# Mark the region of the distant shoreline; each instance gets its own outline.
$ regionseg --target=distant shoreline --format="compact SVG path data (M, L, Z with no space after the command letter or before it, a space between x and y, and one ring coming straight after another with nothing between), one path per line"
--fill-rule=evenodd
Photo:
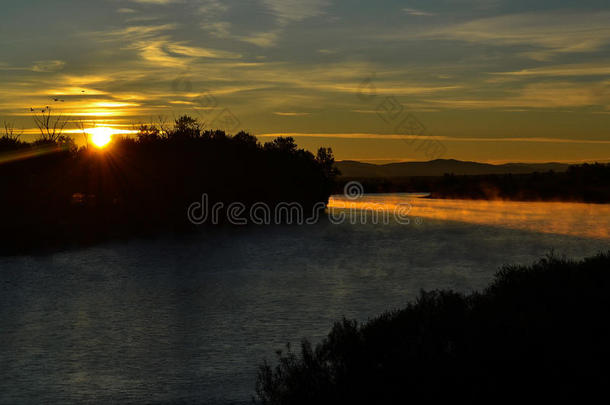
M587 203L604 204L610 203L610 164L584 164L576 166L570 166L563 172L550 171L526 173L484 174L473 175L448 173L435 176L371 177L348 177L344 174L339 180L335 194L341 193L346 184L350 182L359 182L365 193L416 193L426 192L431 194L428 198L449 199L502 201Z

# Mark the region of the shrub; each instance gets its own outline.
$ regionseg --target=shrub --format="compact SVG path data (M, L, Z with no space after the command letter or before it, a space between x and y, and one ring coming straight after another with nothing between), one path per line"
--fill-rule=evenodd
M549 256L530 266L509 266L500 270L494 282L483 292L466 295L448 291L422 292L418 300L401 310L386 313L362 325L346 320L336 323L325 340L314 348L304 340L299 354L279 352L275 367L266 362L260 366L256 387L258 402L265 404L315 404L474 403L513 402L535 397L549 400L581 400L584 395L605 393L607 389L610 329L607 319L610 311L610 252L577 262Z

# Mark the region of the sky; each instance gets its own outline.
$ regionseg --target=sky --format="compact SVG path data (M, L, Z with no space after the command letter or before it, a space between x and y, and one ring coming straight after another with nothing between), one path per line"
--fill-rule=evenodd
M34 136L31 109L50 107L52 111L72 119L69 130L76 131L76 121L84 121L87 127L104 126L126 131L141 123L171 121L184 113L200 119L209 128L220 128L232 132L244 129L267 141L278 135L291 134L303 148L332 147L337 158L382 163L442 157L498 163L512 161L610 161L610 5L609 1L527 0L415 0L411 1L301 0L21 0L2 1L0 31L0 119L24 129L24 139Z

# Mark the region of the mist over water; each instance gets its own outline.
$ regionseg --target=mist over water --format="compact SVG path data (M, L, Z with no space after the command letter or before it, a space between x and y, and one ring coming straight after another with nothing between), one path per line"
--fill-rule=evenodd
M355 200L351 200L342 196L336 196L332 197L329 204L330 208L337 208L369 210L385 210L391 213L402 204L408 203L411 207L409 215L413 217L453 221L546 233L606 239L610 238L610 205L604 204L571 203L559 202L535 202L472 200L462 200L418 198L416 194L379 194L364 196Z
M287 342L297 343L304 337L317 341L325 336L333 322L344 316L362 321L393 308L402 307L422 289L449 288L463 292L486 287L500 265L512 263L529 263L554 249L556 254L579 258L610 248L608 206L579 204L486 202L418 199L412 202L412 216L424 219L407 224L331 223L326 220L310 226L262 226L204 229L197 235L113 243L50 255L0 258L0 403L127 401L137 403L165 402L246 403L252 396L257 366ZM388 207L412 199L398 195L368 197Z

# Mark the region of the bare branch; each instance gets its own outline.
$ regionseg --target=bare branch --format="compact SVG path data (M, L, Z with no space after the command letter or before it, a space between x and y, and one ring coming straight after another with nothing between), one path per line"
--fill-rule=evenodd
M41 140L56 142L61 138L65 128L69 121L62 114L54 115L49 107L47 106L38 113L33 113L33 119L41 134Z
M17 131L14 125L14 123L6 121L3 122L4 132L4 136L2 137L15 141L17 141L23 133L23 129Z

